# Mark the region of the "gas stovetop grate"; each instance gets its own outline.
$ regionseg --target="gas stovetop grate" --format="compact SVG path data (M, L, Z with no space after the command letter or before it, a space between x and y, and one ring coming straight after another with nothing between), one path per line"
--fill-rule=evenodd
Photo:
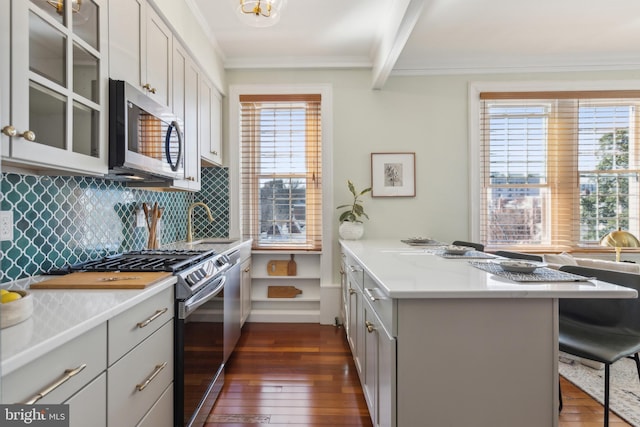
M155 272L159 271L176 272L180 271L188 267L199 263L206 259L216 255L216 251L166 250L142 250L140 251L133 251L100 259L67 266L60 269L50 271L48 274L65 274L77 271L94 271L107 272L112 271L135 272Z

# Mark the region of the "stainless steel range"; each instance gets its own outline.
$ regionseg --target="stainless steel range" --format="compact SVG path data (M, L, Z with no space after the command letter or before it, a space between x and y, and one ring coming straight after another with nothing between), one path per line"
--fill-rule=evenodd
M63 274L75 271L122 271L131 272L164 271L171 272L178 278L175 290L176 306L176 317L174 321L174 426L179 427L203 426L224 382L224 363L239 336L239 325L234 325L237 314L232 312L239 303L235 285L229 288L225 299L225 283L239 283L239 251L226 255L212 251L170 250L142 250L129 252L71 266L49 273Z

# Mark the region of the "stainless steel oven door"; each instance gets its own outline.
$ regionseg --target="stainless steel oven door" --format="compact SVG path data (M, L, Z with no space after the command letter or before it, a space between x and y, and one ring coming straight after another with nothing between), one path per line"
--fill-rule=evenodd
M219 276L186 301L178 301L178 318L176 322L176 357L175 398L176 426L203 426L224 383L223 359L224 355L224 285L226 280L224 276Z

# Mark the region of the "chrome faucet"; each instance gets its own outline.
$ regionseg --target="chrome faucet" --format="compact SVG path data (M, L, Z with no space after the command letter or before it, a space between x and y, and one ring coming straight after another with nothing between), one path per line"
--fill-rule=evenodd
M212 222L214 219L211 212L209 207L205 203L201 202L196 202L189 205L187 213L187 231L186 242L188 243L193 241L192 230L192 212L195 206L200 206L204 207L206 211L208 216L209 222Z

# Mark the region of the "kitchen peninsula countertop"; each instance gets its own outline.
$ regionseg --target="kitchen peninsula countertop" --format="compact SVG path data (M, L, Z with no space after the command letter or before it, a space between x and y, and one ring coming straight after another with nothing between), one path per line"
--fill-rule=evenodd
M362 379L365 396L376 396L368 401L372 413L384 418L379 424L401 427L423 425L426 415L433 426L518 427L558 426L559 379L558 366L559 299L564 298L637 298L636 290L594 280L583 282L545 282L525 283L508 280L471 265L468 261L487 262L483 259L443 258L443 246L410 246L398 240L371 240L339 241L346 256L346 276L343 280L344 309L347 335Z
M381 287L388 297L400 299L411 298L592 298L634 298L638 296L635 290L595 280L580 282L516 282L496 276L470 265L466 259L447 259L435 254L436 249L432 246L411 246L402 242L398 239L342 241L340 242L345 251L361 264L364 269Z

